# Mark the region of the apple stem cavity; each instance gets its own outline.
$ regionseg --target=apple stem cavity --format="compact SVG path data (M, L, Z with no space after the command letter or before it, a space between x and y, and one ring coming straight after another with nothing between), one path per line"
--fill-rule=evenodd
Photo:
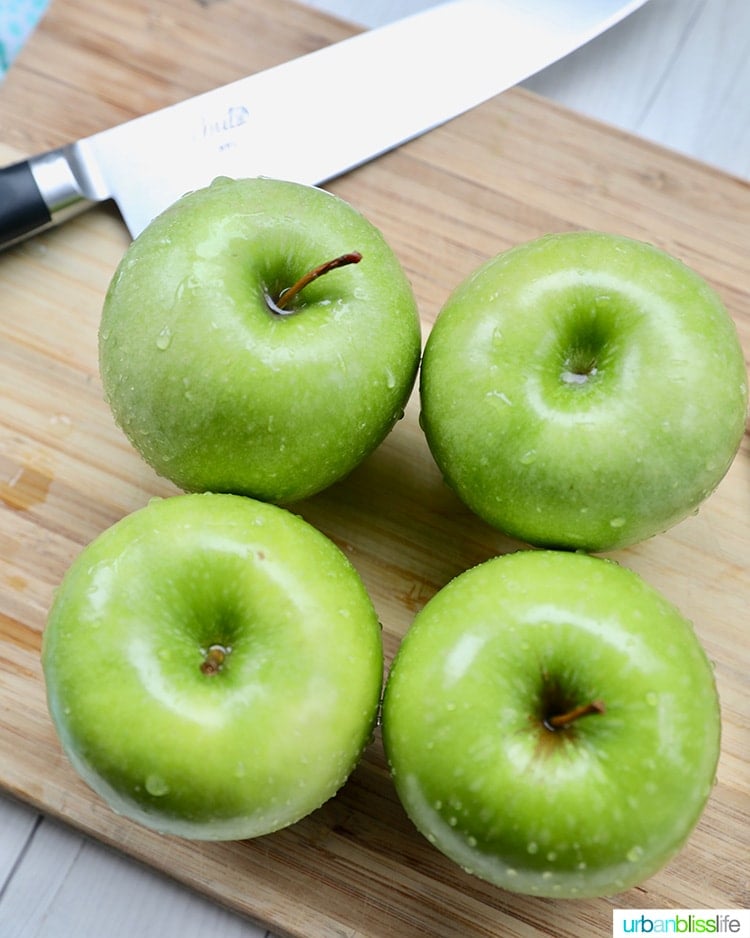
M579 350L568 358L565 363L561 376L564 383L574 385L580 385L585 384L592 378L596 376L598 372L596 355Z
M327 273L335 269L357 263L362 259L362 253L354 251L339 256L321 264L309 271L290 287L283 289L277 298L267 296L269 306L273 312L283 315L290 315L293 311L288 308L291 301L307 286L312 282Z
M221 670L223 666L230 649L220 644L214 644L208 648L204 655L204 659L199 668L204 675L211 676L218 674Z
M566 728L581 718L588 715L595 714L602 714L606 712L606 708L603 702L598 699L572 708L564 713L551 716L545 718L544 724L547 729L553 732Z

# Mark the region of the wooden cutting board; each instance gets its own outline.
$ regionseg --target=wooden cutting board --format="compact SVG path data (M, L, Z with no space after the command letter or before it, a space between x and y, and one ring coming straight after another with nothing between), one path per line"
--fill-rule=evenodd
M701 512L666 534L614 555L665 593L693 622L716 668L724 719L723 749L714 796L683 853L643 886L608 900L559 902L513 896L463 874L415 832L396 800L378 737L341 793L309 818L283 832L249 842L210 845L168 840L116 817L79 781L62 755L46 712L38 652L52 592L77 552L109 525L155 496L176 491L144 466L115 427L100 392L95 339L104 291L128 240L115 209L104 207L0 256L0 784L8 792L145 862L282 934L300 936L592 936L611 934L612 908L663 907L733 908L748 904L748 618L750 607L750 443L747 436L732 469ZM718 289L735 319L746 351L750 356L750 188L742 182L577 116L516 89L329 186L381 227L412 279L427 330L451 289L487 256L548 231L580 227L612 230L651 241L683 258ZM42 26L0 90L1 163L32 154L342 38L349 27L284 0L130 0L55 0ZM381 448L349 479L298 507L301 514L339 543L360 571L382 619L388 660L417 610L451 577L481 560L519 547L470 515L444 487L419 430L414 397L405 416Z

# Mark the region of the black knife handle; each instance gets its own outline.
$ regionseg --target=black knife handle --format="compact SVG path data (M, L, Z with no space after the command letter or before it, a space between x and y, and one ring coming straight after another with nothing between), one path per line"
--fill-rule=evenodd
M97 190L80 159L77 144L49 151L0 169L0 250L53 226L58 225L107 197L105 193Z
M51 212L40 191L28 160L25 160L0 169L0 249L32 235L50 226L52 222Z

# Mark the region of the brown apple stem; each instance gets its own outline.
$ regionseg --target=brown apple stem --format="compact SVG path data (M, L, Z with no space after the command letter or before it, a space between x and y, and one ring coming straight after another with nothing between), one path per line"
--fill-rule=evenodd
M227 653L227 649L220 645L212 645L208 650L200 667L201 672L206 675L210 676L218 673L224 663Z
M292 286L283 290L273 302L277 310L285 311L292 299L300 293L309 284L323 275L337 268L357 263L362 259L362 254L356 251L341 255L314 268L304 275Z
M565 713L552 716L545 721L550 728L554 730L564 728L584 716L597 713L601 714L605 713L606 709L602 700L595 700L588 703L577 706Z

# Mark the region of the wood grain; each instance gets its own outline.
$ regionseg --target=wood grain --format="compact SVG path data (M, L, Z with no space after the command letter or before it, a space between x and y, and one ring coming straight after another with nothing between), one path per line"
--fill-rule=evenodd
M0 256L0 783L6 791L153 866L282 934L296 936L572 936L609 934L614 907L739 907L747 904L748 759L748 610L750 606L750 440L747 435L732 469L699 514L659 537L614 555L658 587L690 617L716 668L725 729L717 785L702 820L681 855L643 886L608 900L557 902L509 895L462 873L416 833L397 802L377 736L358 769L337 797L294 828L255 841L215 845L162 838L115 816L79 781L62 755L47 715L38 654L51 595L73 557L100 531L154 496L177 492L144 465L114 425L100 392L95 336L106 285L129 239L114 209L104 207ZM651 241L681 257L718 288L734 318L750 359L749 187L733 178L581 118L517 89L329 186L380 226L411 278L427 330L451 289L482 260L515 243L549 231L580 227L612 230ZM0 153L2 163L43 149L341 38L346 26L281 0L198 2L57 0L0 93L0 125L8 129ZM419 429L416 397L381 448L345 481L297 507L301 514L340 544L360 571L382 619L388 660L419 607L453 576L479 561L520 546L474 519L444 487Z

